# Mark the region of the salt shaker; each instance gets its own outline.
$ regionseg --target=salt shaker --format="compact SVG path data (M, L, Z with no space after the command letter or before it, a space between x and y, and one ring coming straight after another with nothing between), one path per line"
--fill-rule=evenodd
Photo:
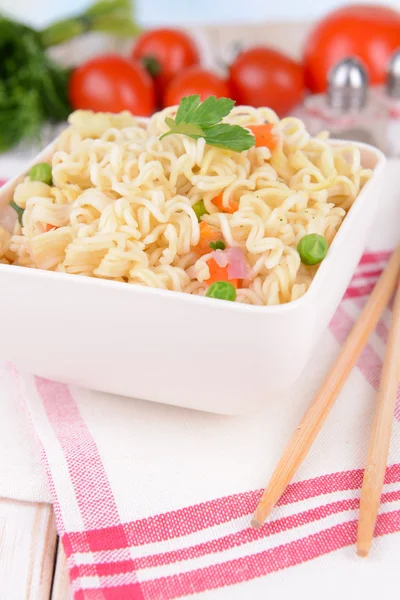
M387 154L392 157L400 157L400 48L392 56L388 66L386 85L375 89L375 96L378 102L384 106L388 113L387 146Z
M329 73L327 94L321 94L308 97L305 102L307 125L311 134L315 135L321 131L328 130L331 137L368 143L383 149L386 142L387 118L387 111L381 103L371 102L368 87L368 75L362 63L357 58L349 57L337 63Z

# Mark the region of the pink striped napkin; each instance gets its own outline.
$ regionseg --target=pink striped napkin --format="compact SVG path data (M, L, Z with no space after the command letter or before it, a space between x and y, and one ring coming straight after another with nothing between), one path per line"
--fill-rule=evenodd
M89 600L166 600L201 593L204 598L264 600L268 594L298 594L298 587L313 577L313 590L307 590L308 598L341 594L348 598L355 580L358 597L369 593L378 580L381 591L395 581L400 540L400 406L398 402L389 464L371 561L355 559L354 548L361 479L377 386L390 320L390 308L385 313L312 450L267 524L257 532L248 527L262 489L302 412L325 375L386 262L389 252L366 253L340 306L294 394L277 399L277 404L260 414L247 417L218 416L107 395L15 372L21 395L39 442L51 492L59 532L67 557L74 598Z

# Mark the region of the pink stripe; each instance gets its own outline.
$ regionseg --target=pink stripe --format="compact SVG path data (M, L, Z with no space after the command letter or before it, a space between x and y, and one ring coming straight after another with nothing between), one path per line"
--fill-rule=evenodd
M35 380L37 389L42 400L48 419L54 430L62 448L68 470L85 527L89 529L101 527L111 523L117 525L120 521L113 494L96 445L70 393L68 386L36 377Z
M39 377L35 377L36 386L43 403L48 419L55 432L63 452L80 513L85 527L89 529L105 527L108 523L113 523L116 528L122 528L114 497L96 445L72 397L68 386L55 382L49 381ZM130 559L129 544L123 528L117 541L124 550L124 558ZM136 594L131 600L143 600L143 596L140 590L140 585L136 587ZM90 544L87 539L84 544L86 551L90 550ZM64 534L62 538L64 549L68 553L69 547L64 542ZM131 572L134 576L133 562ZM101 529L98 535L102 538Z
M377 391L379 387L380 375L383 362L381 358L375 351L369 343L365 348L361 355L357 365L361 372L373 388ZM354 324L354 320L348 315L342 306L340 306L330 324L330 328L339 343L343 344L350 330ZM386 345L388 338L388 329L383 320L380 320L376 328L375 332L382 341ZM394 414L396 419L400 421L400 385L397 392L397 400ZM362 310L367 298L359 298L355 304Z
M64 455L79 509L85 526L89 529L103 527L107 524L112 523L118 527L120 521L114 497L95 443L70 393L68 386L36 377L35 381L38 392L42 400L48 419L56 434ZM128 540L124 534L119 539L122 548L125 548L125 557L129 559ZM142 595L136 595L137 600L142 600ZM86 542L86 549L90 550L90 545ZM135 573L133 567L130 573Z
M375 332L382 341L386 347L388 339L389 334L389 330L384 321L380 320L376 328ZM400 421L400 384L397 390L397 395L394 415L397 420ZM381 366L382 368L383 361L381 361ZM378 390L378 386L374 389Z
M361 265L366 264L371 264L380 262L388 260L392 253L392 251L382 251L380 252L365 252L362 257L359 264Z
M358 361L357 365L360 370L369 383L376 389L379 384L380 373L382 364L381 358L377 354L370 345L367 345L362 352ZM342 345L346 339L351 329L354 324L354 320L348 315L341 305L337 310L330 324L330 329L338 342Z
M345 299L350 299L362 297L367 296L371 293L375 286L375 281L361 286L349 286L346 291L343 297Z
M114 587L104 587L100 589L96 588L85 589L81 589L74 593L74 600L133 600L144 599L141 590L141 585L138 583L133 583L128 585L118 585ZM163 596L159 596L157 600L163 600ZM147 600L156 600L156 596L150 599Z
M68 532L62 538L67 557L76 552L85 552L89 550L96 552L115 550L120 547L125 534L130 545L135 546L162 541L191 534L253 513L263 490L257 490L215 499L210 501L169 512L134 521L115 527L110 527L84 532ZM285 505L332 492L359 489L362 481L362 469L338 472L303 481L290 484L278 504ZM400 481L400 463L389 466L387 470L385 480L386 484Z
M0 179L0 187L2 187L7 181L7 179Z
M380 320L375 330L375 332L382 341L383 341L384 345L386 345L388 340L389 330L383 320Z
M370 282L360 286L354 285L352 284L360 279L375 279L381 275L383 270L381 267L371 270L363 270L360 266L381 263L387 261L391 254L388 250L384 252L378 252L374 253L366 252L362 257L358 267L353 277L350 285L347 289L344 295L344 299L354 298L358 298L369 295L372 291L375 285L376 281Z
M141 586L145 600L154 600L158 598L164 600L169 600L251 580L306 562L344 547L356 543L357 521L353 519L317 533L271 549L237 559L188 572L143 582ZM378 515L375 536L380 536L394 533L400 530L400 510ZM133 585L113 587L114 594L113 598L120 600L134 598L130 594L135 590ZM97 589L85 589L78 599L87 600L96 600Z
M189 560L213 553L221 552L298 527L315 522L333 514L359 508L359 497L335 502L324 505L267 523L259 530L254 530L248 527L236 533L219 538L214 540L178 550L138 558L134 560L134 567L136 571L143 569ZM72 580L82 577L95 575L106 576L129 572L131 568L130 561L100 562L76 566L70 570L70 576ZM381 504L400 500L400 490L382 494Z
M357 270L352 279L353 281L359 279L363 279L376 278L380 276L382 274L383 270L384 269L380 268L379 269L368 271Z

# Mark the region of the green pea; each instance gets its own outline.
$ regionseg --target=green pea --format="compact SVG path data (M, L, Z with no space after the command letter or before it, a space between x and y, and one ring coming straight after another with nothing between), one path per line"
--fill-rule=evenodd
M226 246L226 244L221 240L217 240L217 241L209 243L209 247L213 250L225 250Z
M51 185L52 183L52 171L51 167L48 163L39 163L35 165L31 168L29 172L29 176L32 181L39 181Z
M328 251L328 243L324 237L318 234L309 234L300 239L297 247L302 263L308 266L319 264L325 257Z
M226 300L231 301L236 301L236 290L234 286L230 283L225 281L218 281L211 284L206 292L206 296L208 297Z
M208 213L205 207L204 202L205 201L201 200L197 202L192 206L192 207L197 217L198 221L200 221L202 216Z

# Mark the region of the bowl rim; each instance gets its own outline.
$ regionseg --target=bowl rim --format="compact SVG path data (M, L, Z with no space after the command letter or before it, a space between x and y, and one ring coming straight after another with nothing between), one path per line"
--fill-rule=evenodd
M283 304L275 305L259 305L225 301L219 302L205 296L194 295L183 292L156 288L105 279L58 272L14 265L0 264L0 278L3 274L16 272L29 277L42 277L57 281L75 281L75 284L104 286L113 289L124 289L129 293L134 292L153 295L163 298L174 298L178 301L198 302L202 306L212 306L218 309L253 313L258 312L281 313L295 310L310 302L316 296L324 278L336 258L336 249L341 242L347 231L362 209L362 199L372 182L383 168L387 160L383 152L374 146L366 143L339 139L331 139L330 143L335 146L350 145L374 155L377 160L372 175L356 198L336 234L329 248L327 255L321 264L308 289L300 298ZM8 193L12 193L15 187L26 175L34 164L39 160L47 160L54 150L56 140L41 151L27 166L22 173L4 184L0 190L0 201Z

